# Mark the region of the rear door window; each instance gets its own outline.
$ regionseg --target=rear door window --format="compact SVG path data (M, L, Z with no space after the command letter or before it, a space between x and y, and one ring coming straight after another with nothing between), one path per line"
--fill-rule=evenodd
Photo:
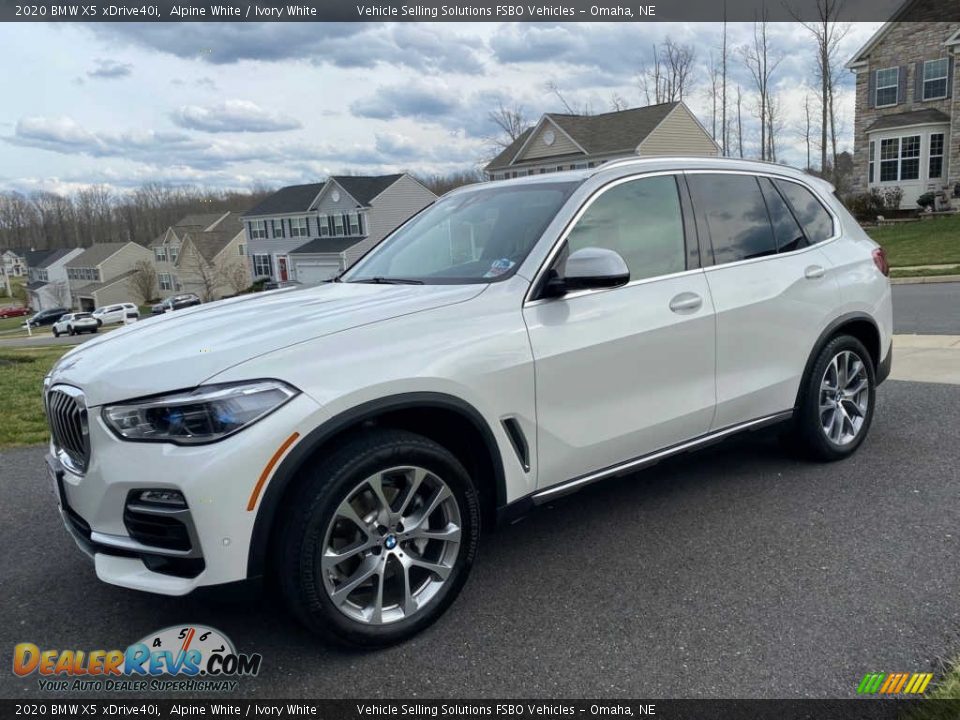
M693 173L687 178L695 210L705 226L713 249L715 262L721 264L773 255L777 253L777 244L764 198L757 177L750 175L719 173Z
M811 243L817 243L828 239L834 235L833 218L813 193L803 186L797 183L778 179L773 182L790 204L797 218L803 227L806 234Z

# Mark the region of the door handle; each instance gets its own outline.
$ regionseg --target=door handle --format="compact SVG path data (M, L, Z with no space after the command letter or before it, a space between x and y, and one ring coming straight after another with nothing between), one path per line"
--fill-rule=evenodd
M672 298L669 304L671 311L678 313L689 313L697 310L702 306L703 300L699 295L691 292L685 292L679 294Z
M825 273L825 269L821 266L817 265L812 265L805 268L804 275L806 279L818 279L823 277Z

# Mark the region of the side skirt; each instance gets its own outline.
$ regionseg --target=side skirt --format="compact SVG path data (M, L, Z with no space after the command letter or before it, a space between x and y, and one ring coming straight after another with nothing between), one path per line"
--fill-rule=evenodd
M535 492L501 508L499 514L499 521L508 523L516 521L535 507L577 491L595 482L647 468L673 456L700 449L742 432L756 430L791 419L794 411L790 409L718 430L688 441L659 450L592 473L586 474Z

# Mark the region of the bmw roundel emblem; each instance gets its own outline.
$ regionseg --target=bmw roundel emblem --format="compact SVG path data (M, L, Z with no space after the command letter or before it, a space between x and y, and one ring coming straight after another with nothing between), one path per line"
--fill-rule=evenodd
M390 550L394 549L397 545L398 541L395 535L391 534L385 538L384 545L386 549Z

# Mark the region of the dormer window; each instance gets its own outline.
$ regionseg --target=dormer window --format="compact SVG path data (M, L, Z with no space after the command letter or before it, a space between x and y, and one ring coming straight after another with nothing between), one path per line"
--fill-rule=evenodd
M946 98L947 92L949 65L949 60L946 58L923 62L923 101Z

